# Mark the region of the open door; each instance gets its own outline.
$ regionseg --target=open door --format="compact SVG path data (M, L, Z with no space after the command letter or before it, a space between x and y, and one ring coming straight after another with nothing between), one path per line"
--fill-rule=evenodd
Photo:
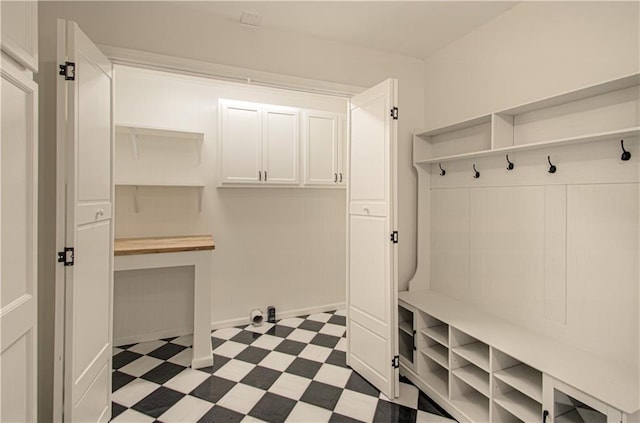
M398 395L397 290L396 173L397 127L397 80L390 79L351 98L350 113L351 134L349 150L348 221L347 298L348 364L373 385L390 398Z
M0 422L31 422L37 419L36 383L37 377L37 343L36 328L37 302L37 162L38 87L19 65L4 56L4 52L0 61L1 85L1 110L0 180L1 184L0 209L1 258L0 267Z
M62 322L56 325L64 334L56 333L57 338L63 335L63 374L64 422L106 422L110 419L111 402L112 311L113 273L113 178L112 174L113 146L112 64L73 22L58 21L58 57L61 68L57 86L58 104L57 116L59 155L58 159L60 200L64 203L64 210L59 221L59 238L64 238L64 249L59 255L59 275L63 275L64 296L64 312L58 315Z

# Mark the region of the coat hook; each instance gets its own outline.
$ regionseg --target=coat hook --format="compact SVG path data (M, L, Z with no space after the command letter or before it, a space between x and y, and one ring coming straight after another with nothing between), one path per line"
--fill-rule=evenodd
M447 173L446 172L442 167L440 163L439 162L439 167L441 172L440 173L441 176L443 176Z
M621 147L623 152L621 156L621 160L624 161L626 161L630 160L631 156L631 154L630 152L625 150L624 145L624 140L621 140Z
M477 171L476 166L477 165L473 164L474 173L473 178L476 179L480 177L480 173L481 172Z
M513 170L514 168L514 163L509 160L508 154L506 154L506 160L508 164L507 169L508 170Z
M548 161L550 166L548 172L548 173L552 173L552 174L556 172L557 168L556 166L552 164L550 160L550 156L548 156Z

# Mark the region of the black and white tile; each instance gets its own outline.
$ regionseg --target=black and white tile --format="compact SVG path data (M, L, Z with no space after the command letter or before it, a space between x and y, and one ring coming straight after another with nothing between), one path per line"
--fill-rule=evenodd
M453 422L451 418L430 399L407 380L401 380L401 396L391 401L346 365L345 317L343 310L281 320L274 324L228 328L213 331L211 339L214 357L214 366L198 370L190 369L192 337L188 336L148 342L114 348L113 365L112 422L217 422Z

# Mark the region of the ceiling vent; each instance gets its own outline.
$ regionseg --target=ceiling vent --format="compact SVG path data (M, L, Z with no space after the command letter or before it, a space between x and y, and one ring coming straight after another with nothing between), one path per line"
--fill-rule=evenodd
M261 25L262 16L261 15L245 12L243 12L239 21L243 24L251 26L258 27Z

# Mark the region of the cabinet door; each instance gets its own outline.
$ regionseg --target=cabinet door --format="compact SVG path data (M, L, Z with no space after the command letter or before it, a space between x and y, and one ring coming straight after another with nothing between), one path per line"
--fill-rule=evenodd
M298 166L299 120L298 111L284 108L266 107L263 110L263 176L263 181L267 184L298 184L299 178Z
M38 39L37 24L37 1L0 1L1 13L1 41L2 49L21 64L36 73L38 69L38 62L37 43Z
M337 139L338 131L336 114L319 112L305 112L305 185L335 185L338 180L337 160L338 150Z
M260 106L249 103L224 102L220 104L221 117L219 122L220 128L219 157L219 180L221 184L247 183L261 183L263 179L262 170L262 122Z
M549 412L545 423L555 423L579 421L586 421L594 423L618 423L623 421L623 415L620 411L585 393L545 374L543 378L544 413Z
M338 140L337 157L338 185L346 186L346 180L347 176L346 171L347 170L346 161L347 160L346 155L348 140L348 124L346 116L339 116L339 133Z

